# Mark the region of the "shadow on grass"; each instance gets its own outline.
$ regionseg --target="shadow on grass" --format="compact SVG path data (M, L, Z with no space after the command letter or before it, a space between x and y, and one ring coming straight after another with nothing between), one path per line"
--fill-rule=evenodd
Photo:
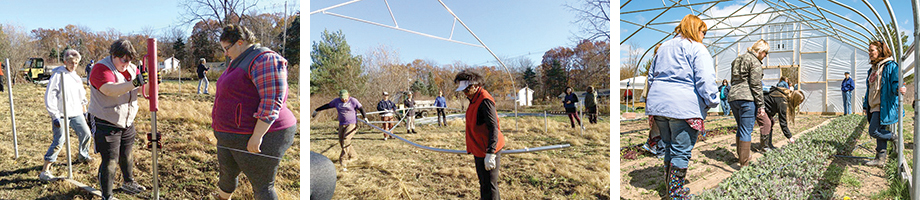
M0 180L0 190L18 190L29 189L39 185L43 184L43 182L39 180L35 179L29 179L16 178L12 179L8 179Z
M667 194L667 192L664 187L659 187L660 183L662 185L665 178L664 168L660 165L653 165L642 169L634 170L629 173L627 177L635 177L629 181L629 184L637 188L643 188L649 190L657 191L659 196L663 196ZM644 177L642 178L635 178L637 177Z
M77 199L74 197L81 197L81 199L95 199L95 196L87 193L86 192L85 190L79 188L75 188L58 194L44 194L47 196L43 196L36 199L39 200L64 200Z
M33 166L35 167L16 169L17 170L0 171L0 177L8 176L13 175L20 174L24 174L28 173L32 171L36 171L41 170L42 167L40 166Z
M853 163L848 160L850 158L844 158L833 156L834 155L850 155L858 146L857 142L863 131L867 127L867 122L865 118L862 118L859 123L847 137L844 143L826 140L817 140L816 143L825 143L833 146L837 148L835 152L830 156L831 162L828 166L819 182L814 189L811 194L807 199L829 199L833 198L841 178L846 171L847 167Z

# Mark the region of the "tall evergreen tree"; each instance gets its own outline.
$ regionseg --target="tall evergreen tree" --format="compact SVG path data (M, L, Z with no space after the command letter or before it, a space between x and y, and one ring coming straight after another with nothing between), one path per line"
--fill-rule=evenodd
M363 89L366 82L366 77L362 76L363 68L363 58L359 55L353 55L343 33L339 30L331 34L328 30L324 30L321 35L321 40L312 43L311 56L312 63L310 67L311 73L310 81L311 85L311 93L337 94L337 90L346 89L356 96L363 94Z

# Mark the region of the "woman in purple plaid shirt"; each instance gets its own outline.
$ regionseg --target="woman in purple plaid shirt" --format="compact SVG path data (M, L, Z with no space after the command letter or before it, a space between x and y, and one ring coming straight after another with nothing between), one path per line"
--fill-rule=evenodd
M277 53L256 43L253 34L245 27L234 25L224 27L220 39L220 44L226 55L231 58L230 65L216 82L217 86L212 114L212 125L219 148L217 154L219 166L218 199L229 199L237 186L238 176L241 172L246 174L252 186L254 199L277 199L274 189L274 180L280 160L275 158L283 157L285 152L293 143L297 120L286 105L288 91L287 78L287 60Z

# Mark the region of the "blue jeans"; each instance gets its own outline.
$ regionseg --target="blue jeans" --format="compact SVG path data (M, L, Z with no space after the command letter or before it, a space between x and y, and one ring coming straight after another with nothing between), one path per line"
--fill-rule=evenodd
M725 116L726 116L730 115L731 111L730 109L731 107L728 102L727 99L722 99L720 105Z
M886 129L887 125L880 125L880 115L878 111L871 113L869 117L870 120L868 132L871 137L876 138L877 143L876 148L877 153L882 153L886 151L887 147L887 142L893 139L893 133Z
M205 77L200 79L199 80L199 81L197 89L198 90L197 93L200 94L202 89L202 82L204 85L204 94L208 94L209 81L208 81L207 77Z
M752 138L751 137L755 123L755 115L756 117L755 105L753 101L738 100L730 102L731 109L734 114L734 116L737 126L736 137L739 137L741 141L749 142Z
M691 152L697 140L698 135L698 131L690 127L690 126L685 119L676 119L660 116L654 116L655 123L661 135L661 140L665 145L665 166L672 164L679 168L687 168L691 156Z
M844 91L842 95L843 96L843 100L844 114L847 115L851 113L852 113L852 91Z
M70 117L63 123L69 123L70 128L76 133L79 143L79 147L78 151L81 158L89 158L89 144L91 137L89 128L83 115L79 115L74 117ZM52 142L44 156L44 160L50 162L56 162L59 153L61 149L61 146L64 142L64 135L61 127L56 127L52 125L53 137Z

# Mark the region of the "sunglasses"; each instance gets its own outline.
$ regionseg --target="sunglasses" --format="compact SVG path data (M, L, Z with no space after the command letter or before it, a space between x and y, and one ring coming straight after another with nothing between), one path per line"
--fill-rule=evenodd
M233 47L235 44L235 42L232 43L226 47L222 46L221 47L225 52L229 50L228 49Z

